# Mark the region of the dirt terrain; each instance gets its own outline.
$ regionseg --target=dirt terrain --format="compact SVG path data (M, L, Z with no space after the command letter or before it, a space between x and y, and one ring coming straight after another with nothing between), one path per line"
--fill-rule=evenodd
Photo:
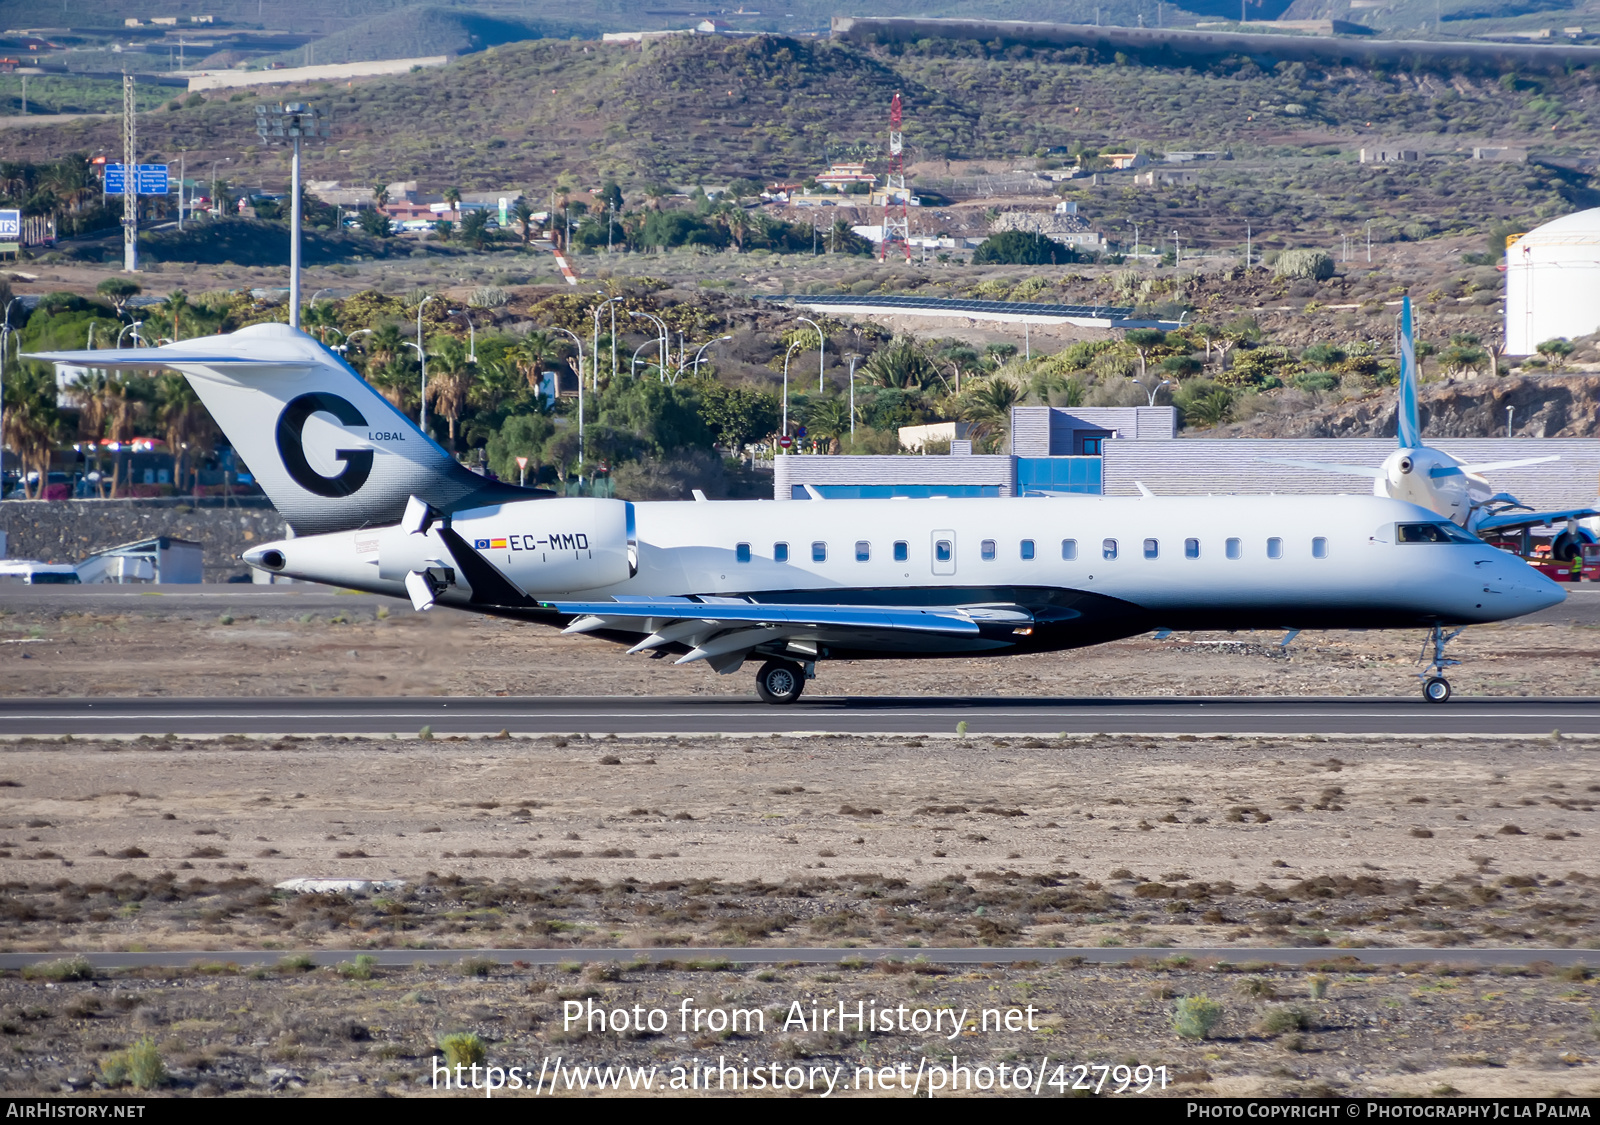
M675 666L594 638L562 636L552 628L445 610L417 614L404 602L306 587L304 594L263 595L246 587L232 598L225 587L207 587L203 595L173 591L107 593L86 587L66 593L0 594L0 696L286 696L327 693L347 695L751 695L753 668L720 677L703 665ZM1084 650L973 660L824 662L806 692L816 695L1013 695L1066 697L1120 695L1413 695L1424 632L1304 632L1284 650L1282 633L1177 634L1163 641L1147 635ZM1521 622L1470 628L1448 651L1464 663L1449 674L1459 695L1585 695L1600 692L1600 594L1585 586L1565 604Z

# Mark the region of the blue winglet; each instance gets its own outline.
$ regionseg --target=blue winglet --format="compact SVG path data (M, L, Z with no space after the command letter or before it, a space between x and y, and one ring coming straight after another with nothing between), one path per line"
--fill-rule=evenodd
M1397 407L1397 434L1399 447L1403 449L1420 447L1422 443L1418 413L1417 390L1417 365L1414 343L1410 300L1408 295L1402 300L1401 345L1401 366Z

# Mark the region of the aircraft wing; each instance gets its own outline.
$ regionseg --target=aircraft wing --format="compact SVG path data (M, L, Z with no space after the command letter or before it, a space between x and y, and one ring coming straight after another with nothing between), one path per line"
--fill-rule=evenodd
M704 660L722 674L734 672L757 647L797 639L826 641L832 636L861 632L915 634L979 638L980 622L1030 626L1034 617L1019 607L916 607L755 603L736 600L698 601L677 598L631 599L612 602L544 602L546 607L576 618L563 632L580 633L602 630L647 634L629 653L639 653L671 644L689 645L691 650L675 662L683 664Z
M1600 511L1592 508L1578 508L1569 510L1534 512L1525 511L1488 517L1473 524L1471 530L1480 535L1491 532L1503 532L1526 527L1557 524L1574 519L1583 519L1600 515Z
M1260 461L1314 469L1327 472L1366 477L1372 479L1385 477L1384 471L1380 468L1368 466L1357 466L1277 458L1259 458Z

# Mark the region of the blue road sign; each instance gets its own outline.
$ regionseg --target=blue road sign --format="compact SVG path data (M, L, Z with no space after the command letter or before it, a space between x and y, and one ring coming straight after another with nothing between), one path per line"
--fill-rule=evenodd
M139 164L136 170L136 190L139 195L169 195L168 164ZM120 163L107 163L105 167L104 192L109 195L122 195L125 191L124 165Z
M0 241L15 241L21 238L21 218L19 210L0 210Z

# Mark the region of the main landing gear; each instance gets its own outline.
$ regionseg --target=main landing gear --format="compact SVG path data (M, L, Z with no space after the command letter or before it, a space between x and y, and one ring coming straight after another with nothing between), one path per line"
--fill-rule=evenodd
M796 663L785 659L772 659L763 664L757 675L756 683L758 694L762 700L770 704L789 704L797 701L803 690L805 680L809 677L806 670Z
M1425 642L1419 659L1430 664L1426 671L1417 674L1422 681L1422 693L1425 700L1431 703L1443 703L1449 700L1452 693L1451 686L1442 673L1446 667L1459 665L1460 661L1445 657L1445 646L1463 632L1463 627L1446 632L1443 627L1436 625L1431 628L1429 637ZM1430 644L1432 648L1431 661L1428 654Z

